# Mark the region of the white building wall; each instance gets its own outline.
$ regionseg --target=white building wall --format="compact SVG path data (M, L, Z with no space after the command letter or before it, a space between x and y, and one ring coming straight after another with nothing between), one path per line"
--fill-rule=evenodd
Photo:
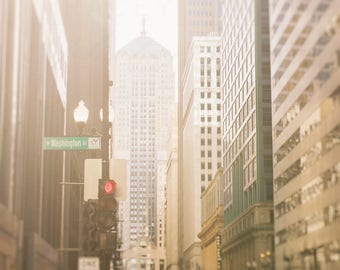
M185 269L195 269L201 265L200 254L200 242L198 235L201 229L201 204L200 200L201 194L213 178L213 176L221 165L221 99L220 60L221 41L219 37L215 36L209 36L205 37L195 37L193 38L185 70L186 76L184 80L183 103L183 201L183 239L184 261Z

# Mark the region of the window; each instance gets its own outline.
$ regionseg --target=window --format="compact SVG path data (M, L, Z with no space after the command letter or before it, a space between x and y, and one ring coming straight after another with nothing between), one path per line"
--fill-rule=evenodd
M210 149L208 152L208 157L211 157L212 155L212 151Z
M201 176L201 181L205 181L205 175L203 173Z
M212 165L210 161L208 164L208 169L212 169Z
M201 127L200 131L201 129L201 133L202 135L205 131L205 128L204 127Z

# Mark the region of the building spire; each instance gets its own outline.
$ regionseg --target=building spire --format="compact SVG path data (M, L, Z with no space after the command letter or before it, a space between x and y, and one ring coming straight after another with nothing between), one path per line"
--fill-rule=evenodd
M146 35L146 31L145 28L146 22L145 15L143 15L142 18L142 30L141 35L144 36Z

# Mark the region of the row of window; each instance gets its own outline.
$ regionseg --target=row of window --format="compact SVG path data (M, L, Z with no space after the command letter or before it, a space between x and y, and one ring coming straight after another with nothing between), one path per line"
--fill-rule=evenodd
M212 129L214 128L210 127L201 127L200 130L201 135L206 134L204 133L208 134L212 134ZM216 133L219 134L221 134L221 128L219 127L216 128ZM217 139L217 145L221 145L221 139Z
M211 46L202 46L200 47L200 51L201 53L205 52L209 52L208 53L212 52ZM220 51L220 46L216 46L218 47L212 47L215 48L215 52L219 53Z
M314 165L319 160L329 152L335 148L340 142L340 124L329 133L328 133L319 141L311 147L300 157L293 163L282 173L274 179L274 191L276 192L282 188L294 178L301 174L304 171Z
M305 185L299 189L283 201L279 203L275 206L275 218L278 218L292 211L297 207L310 201L314 199L327 190L332 188L340 182L340 162L339 162L333 166L329 169L322 173L321 175L310 181Z
M202 91L200 94L200 96L202 99L207 98L215 98L215 94L211 92L206 92ZM221 94L222 93L218 92L216 94L216 99L221 99Z
M318 210L317 210L292 224L281 230L276 233L275 238L275 243L277 246L299 238L311 233L322 230L331 225L336 223L340 223L340 203L335 203Z

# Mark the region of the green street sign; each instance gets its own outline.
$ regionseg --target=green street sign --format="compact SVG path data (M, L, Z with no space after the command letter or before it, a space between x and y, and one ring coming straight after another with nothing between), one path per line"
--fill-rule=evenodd
M97 150L101 149L101 137L45 137L44 140L44 150Z

